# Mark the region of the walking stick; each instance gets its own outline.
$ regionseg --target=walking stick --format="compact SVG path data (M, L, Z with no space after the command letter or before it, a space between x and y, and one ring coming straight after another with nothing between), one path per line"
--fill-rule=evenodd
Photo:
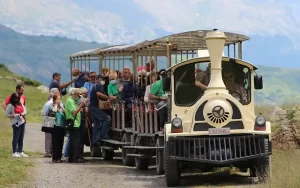
M86 123L88 131L88 135L89 139L90 147L92 146L91 142L90 133L90 127L87 119Z

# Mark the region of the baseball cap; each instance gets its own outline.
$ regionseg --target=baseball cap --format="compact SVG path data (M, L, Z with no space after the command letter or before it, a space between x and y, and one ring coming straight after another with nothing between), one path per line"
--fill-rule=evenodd
M98 74L97 79L101 78L105 78L106 77L102 74Z
M163 72L166 72L166 69L162 69L161 70L160 69L158 73L159 73L160 76Z

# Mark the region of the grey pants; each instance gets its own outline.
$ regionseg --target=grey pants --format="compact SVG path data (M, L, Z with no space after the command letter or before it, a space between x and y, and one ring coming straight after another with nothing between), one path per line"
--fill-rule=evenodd
M48 154L52 154L52 137L51 133L45 133L45 153Z

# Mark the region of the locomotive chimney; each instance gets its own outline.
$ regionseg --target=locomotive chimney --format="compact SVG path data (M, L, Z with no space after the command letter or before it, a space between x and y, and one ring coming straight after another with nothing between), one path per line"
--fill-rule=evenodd
M216 30L215 28L214 31L208 32L205 38L210 58L211 66L210 71L211 69L210 80L207 89L204 94L215 93L215 92L222 93L228 93L222 78L222 56L226 37L224 33Z

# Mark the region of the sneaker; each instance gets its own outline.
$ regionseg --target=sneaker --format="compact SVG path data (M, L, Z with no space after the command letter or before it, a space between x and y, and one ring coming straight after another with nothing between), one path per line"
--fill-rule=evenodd
M52 156L52 155L47 153L47 154L44 155L44 157L49 158L53 157Z
M15 158L20 158L20 155L16 152L12 154L12 157Z
M28 155L27 155L23 152L18 154L20 155L18 156L23 157L28 157Z

